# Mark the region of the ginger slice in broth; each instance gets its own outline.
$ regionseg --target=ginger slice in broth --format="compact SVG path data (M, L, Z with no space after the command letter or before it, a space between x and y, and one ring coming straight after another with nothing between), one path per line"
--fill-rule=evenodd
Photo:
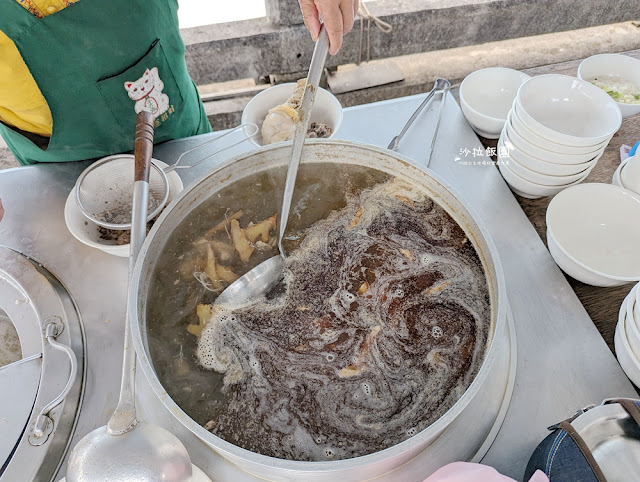
M212 282L214 289L218 289L222 287L222 282L232 283L239 278L230 268L220 265L217 261L215 251L211 243L207 248L208 255L207 262L204 271Z
M355 360L348 366L339 370L338 375L341 378L346 378L358 375L360 373L366 368L366 360L369 354L371 344L374 342L382 328L382 327L378 325L373 328L362 344Z
M244 229L240 228L239 222L236 220L231 220L231 236L233 244L240 257L240 259L244 262L248 261L255 249L255 247L251 245L247 237Z
M359 288L358 292L361 294L365 294L369 289L370 288L370 284L366 281L364 281Z
M267 243L269 240L269 235L271 231L276 229L277 223L276 224L277 214L259 223L251 225L243 229L237 220L231 220L231 237L233 244L241 259L244 262L248 261L255 249L257 243Z
M219 263L216 268L216 272L218 275L219 279L223 281L228 283L232 283L238 279L239 277L231 268L222 266Z
M244 230L246 235L248 239L251 243L255 243L259 239L266 244L269 240L269 235L270 231L276 229L276 225L277 213L271 217L259 223L250 225Z
M350 230L356 227L360 221L361 218L363 213L363 209L361 205L357 211L348 228Z
M229 216L225 215L225 219L205 233L204 238L210 237L212 235L222 230L226 230L229 225L231 221L240 219L244 213L242 209L241 209Z
M221 281L218 276L217 271L217 261L212 246L208 244L207 249L208 253L207 262L204 272L206 273L213 285L214 289L219 289L222 285Z
M401 254L411 261L415 261L416 258L412 252L406 249L402 248L399 249L399 250Z
M196 309L196 313L200 322L197 325L193 324L189 324L187 327L187 331L192 334L198 337L201 335L202 331L213 315L213 306L209 304L199 304Z
M396 195L395 197L400 200L413 207L415 203L408 198L406 196Z

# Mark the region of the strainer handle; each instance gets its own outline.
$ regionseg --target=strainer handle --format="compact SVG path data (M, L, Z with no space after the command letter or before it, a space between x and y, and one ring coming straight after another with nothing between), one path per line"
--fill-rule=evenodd
M186 169L194 167L216 155L226 151L244 142L250 138L255 136L259 131L259 127L254 123L248 122L240 125L232 129L221 135L215 137L197 146L182 153L174 164L164 169L165 174L166 174L176 169ZM226 146L189 165L179 165L184 156L213 142L218 141L231 134L242 129L247 136L236 142Z
M135 181L142 181L149 182L150 165L153 149L153 135L154 137L153 117L151 113L146 111L141 111L138 115L136 127L135 144L134 150L135 158L144 162L135 162Z

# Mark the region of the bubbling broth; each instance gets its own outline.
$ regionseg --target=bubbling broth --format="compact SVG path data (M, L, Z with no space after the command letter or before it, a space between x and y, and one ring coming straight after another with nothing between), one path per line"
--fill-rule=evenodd
M278 211L285 171L272 170L238 181L198 207L175 231L160 255L150 293L147 318L151 356L163 387L188 415L224 440L258 453L292 460L315 461L351 458L385 449L415 435L443 415L468 388L485 356L490 323L489 291L479 257L463 230L444 210L421 191L399 179L362 167L328 164L302 165L290 225L283 284L247 306L225 307L209 306L232 279L223 280L230 273L238 275L277 253L273 213ZM253 250L247 262L239 259L242 249L229 253L218 239L234 239L241 228Z

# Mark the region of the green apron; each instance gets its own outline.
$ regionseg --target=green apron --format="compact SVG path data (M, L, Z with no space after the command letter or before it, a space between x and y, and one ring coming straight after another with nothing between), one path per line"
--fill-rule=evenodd
M53 117L53 130L47 149L42 149L15 130L0 122L0 132L21 164L70 161L96 158L133 149L136 112L149 109L155 116L155 143L209 132L211 129L195 86L188 74L184 58L184 45L179 33L176 0L82 0L44 18L37 18L14 0L0 0L0 29L14 42L48 104Z

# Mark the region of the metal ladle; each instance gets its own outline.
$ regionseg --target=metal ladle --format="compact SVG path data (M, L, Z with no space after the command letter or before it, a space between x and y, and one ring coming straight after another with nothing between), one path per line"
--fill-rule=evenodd
M135 390L136 353L131 339L129 313L127 306L121 388L119 402L107 425L94 430L80 440L70 455L66 478L67 482L87 482L111 480L118 481L186 481L192 478L192 464L187 450L178 438L162 427L138 421L136 417ZM147 201L149 193L148 181L153 143L153 116L147 112L141 112L137 118L135 149L135 180L133 196L131 247L129 262L129 280L146 235Z
M284 263L284 252L282 243L287 224L295 186L298 169L307 132L312 109L329 48L329 42L327 33L323 23L316 42L299 111L299 117L294 136L291 156L288 167L280 219L279 239L278 244L279 254L259 264L229 286L215 300L214 305L242 305L266 293L278 283L282 276Z
M292 156L289 163L285 188L279 234L279 254L259 264L226 288L215 300L214 305L242 306L271 290L280 280L282 276L284 260L284 254L282 243L290 209L295 181L309 119L307 115L313 103L313 97L317 88L320 76L326 57L328 49L328 38L323 26L313 54L306 87L302 98L300 122L297 126L293 143ZM393 138L388 147L391 150L397 150L400 140L408 130L420 113L433 97L436 92L442 92L442 102L431 141L429 157L426 164L429 165L432 156L446 98L451 84L448 80L439 78L435 82L433 88L413 114L398 135Z

